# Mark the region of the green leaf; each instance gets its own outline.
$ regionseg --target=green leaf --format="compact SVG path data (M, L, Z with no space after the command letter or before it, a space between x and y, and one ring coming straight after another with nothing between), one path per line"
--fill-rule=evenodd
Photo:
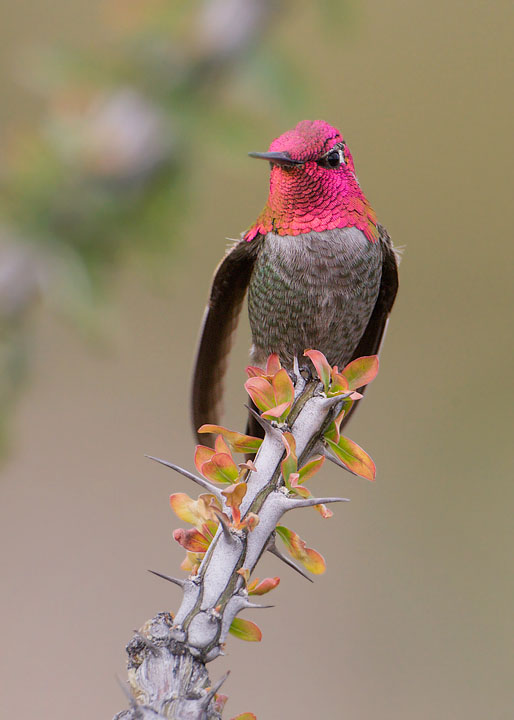
M231 634L240 639L251 642L260 642L262 638L262 633L259 627L253 622L239 618L235 618L232 622L229 631Z
M348 469L355 474L371 481L375 481L375 475L376 471L374 462L368 454L358 445L350 439L340 436L339 440L337 443L325 437L326 442L331 450Z
M239 476L239 471L231 456L225 453L216 453L210 460L201 466L201 471L205 478L214 482L229 484L236 482Z
M282 435L282 440L286 450L286 454L285 458L281 463L281 470L284 481L288 485L291 473L295 473L297 469L296 444L294 436L289 432L284 432Z
M379 367L379 362L377 354L370 356L364 356L355 360L350 363L342 370L341 374L347 379L350 390L355 390L368 384L376 377Z
M216 521L216 517L210 505L212 503L219 504L214 495L206 494L200 495L196 501L184 493L175 493L170 496L170 505L173 510L180 519L193 525L199 530L205 522L212 521Z
M279 536L284 542L289 553L309 571L315 574L321 574L325 572L326 568L326 564L322 555L315 550L307 547L305 542L293 531L283 526L277 526L276 531Z
M335 419L329 426L326 431L324 435L325 439L329 439L336 443L339 441L340 435L340 426L343 419L349 412L353 404L353 400L348 399L344 401L342 409L338 416Z
M219 425L203 424L198 430L199 433L211 433L221 435L225 440L228 446L233 452L246 453L255 453L259 448L262 443L262 439L243 434L238 432L229 430Z
M302 483L309 479L313 476L320 470L323 465L325 460L324 456L316 456L303 466L299 471L299 482Z
M274 376L272 380L272 385L275 396L275 401L276 405L280 405L284 403L292 403L294 399L294 387L286 369L282 368Z
M349 390L349 384L347 378L343 374L338 372L333 369L331 376L331 380L330 389L327 395L331 397L341 394L347 393Z
M262 413L262 417L266 419L272 420L276 420L281 423L287 417L288 411L291 406L291 402L285 402L287 403L282 403Z

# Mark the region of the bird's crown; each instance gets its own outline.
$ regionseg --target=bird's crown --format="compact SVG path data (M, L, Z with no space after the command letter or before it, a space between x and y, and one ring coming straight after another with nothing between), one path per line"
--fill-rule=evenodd
M338 144L344 144L344 139L338 130L322 120L305 120L300 122L292 129L284 133L273 141L268 150L272 152L287 152L292 159L304 163L311 161L316 161Z

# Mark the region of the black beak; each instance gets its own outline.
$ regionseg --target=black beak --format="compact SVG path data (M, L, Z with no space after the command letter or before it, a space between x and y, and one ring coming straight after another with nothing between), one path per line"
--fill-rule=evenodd
M294 166L301 165L304 164L300 161L292 159L287 153L283 152L265 152L261 153L255 152L251 152L247 154L253 158L268 160L271 163L283 166Z

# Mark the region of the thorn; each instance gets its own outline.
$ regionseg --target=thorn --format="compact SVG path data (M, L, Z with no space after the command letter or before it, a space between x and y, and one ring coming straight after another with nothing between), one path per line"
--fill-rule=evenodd
M329 450L325 445L321 444L316 450L321 454L328 460L335 464L337 466L347 471L353 475L357 474L340 461L340 459L329 451Z
M201 707L207 707L218 691L225 682L230 674L230 670L229 669L215 685L211 686L210 690L208 690L205 696L201 700Z
M186 581L179 578L177 578L160 573L156 571L150 570L147 571L159 577L177 585L182 588L186 585Z
M160 648L140 632L138 630L134 630L135 635L139 638L152 653L155 657L160 654Z
M179 466L153 456L147 454L144 456L174 470L196 483L209 492L217 497L221 501L223 500L219 489L208 481L193 474Z
M267 550L281 560L287 565L298 572L301 575L310 582L312 583L314 582L306 573L302 568L297 565L290 559L279 551L274 543L268 546Z
M349 391L346 393L327 398L322 398L320 402L322 407L329 408L337 404L338 403L343 401L352 395L355 391Z
M254 603L250 601L247 601L244 606L244 608L263 609L275 608L275 605L262 605Z
M214 507L212 508L218 519L220 523L222 528L223 534L227 542L234 543L234 538L231 532L230 527L227 521L225 514L216 508Z
M122 681L117 675L115 677L123 693L127 699L129 703L134 716L135 720L140 720L144 717L141 709L136 700L131 693L127 687L127 683Z
M270 421L264 418L258 413L254 409L247 405L245 406L252 415L263 429L267 435L276 438L280 437L282 434L278 428L273 427Z
M338 502L347 502L351 501L347 498L335 497L319 498L311 497L313 498L298 499L286 498L287 503L291 506L285 511L296 508L305 507L311 507L316 505L333 503Z

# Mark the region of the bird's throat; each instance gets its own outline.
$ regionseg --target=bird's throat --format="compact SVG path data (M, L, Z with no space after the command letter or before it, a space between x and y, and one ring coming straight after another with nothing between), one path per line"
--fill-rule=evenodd
M320 232L336 228L355 227L363 232L370 242L375 242L378 238L376 215L365 196L353 174L335 177L328 171L320 176L319 172L309 173L308 163L302 168L284 171L280 168L273 168L271 173L269 197L264 209L255 222L247 231L244 236L248 242L258 235L274 232L280 235L297 235L314 231Z

